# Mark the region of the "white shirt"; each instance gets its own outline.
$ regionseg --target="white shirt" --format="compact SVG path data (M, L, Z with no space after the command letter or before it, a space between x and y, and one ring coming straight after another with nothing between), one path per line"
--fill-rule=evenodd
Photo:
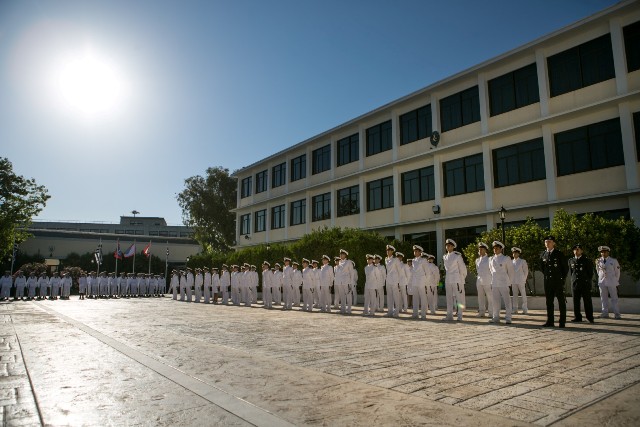
M514 258L512 261L514 268L515 277L514 278L514 284L525 284L527 280L529 270L528 269L528 264L524 259L520 258Z
M451 252L443 255L444 266L446 271L445 282L447 284L464 284L467 273L467 270L461 255L455 252Z
M598 285L603 286L614 287L619 286L620 272L621 274L620 266L618 262L615 258L609 257L605 258L601 257L596 261L596 269L598 276Z
M513 264L511 258L502 254L491 256L489 262L490 269L492 276L492 287L507 287L513 284L515 276Z

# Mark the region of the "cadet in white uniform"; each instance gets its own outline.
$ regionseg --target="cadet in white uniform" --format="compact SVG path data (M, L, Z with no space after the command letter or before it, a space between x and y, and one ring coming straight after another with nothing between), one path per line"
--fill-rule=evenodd
M320 308L321 312L331 312L331 298L330 289L333 284L334 278L334 272L333 267L329 264L330 258L326 255L322 255L322 262L323 264L320 271Z
M407 291L408 305L413 308L413 294L414 296L413 287L413 280L412 276L413 272L412 261L413 263L413 258L407 258L405 265L404 263L405 275L407 278ZM396 253L396 257L397 255L399 253Z
M618 303L618 296L617 289L619 282L621 271L618 261L614 258L610 257L610 248L607 246L600 246L598 250L602 256L596 260L596 269L598 276L598 284L600 291L601 301L602 305L601 318L609 318L609 296L611 300L611 307L614 312L615 319L621 319Z
M31 273L27 281L27 285L28 289L27 299L30 300L34 299L35 297L36 290L38 286L38 278L36 277L34 272L31 272Z
M49 285L51 289L50 299L53 300L57 300L58 298L60 286L60 277L58 276L58 272L54 272L49 282Z
M46 299L48 294L49 282L49 278L45 275L47 274L43 272L40 277L38 281L39 287L39 298L37 299Z
M179 287L179 277L178 273L175 269L173 270L172 271L172 275L170 283L169 292L171 292L174 300L177 300L178 291Z
M280 271L281 265L277 261L274 265L274 269L273 273L274 277L273 284L273 290L272 294L274 299L274 305L281 305L283 300L282 298L283 290L283 275L281 269Z
M302 258L302 264L303 268L301 272L302 278L302 293L303 301L302 310L312 312L313 310L313 292L315 284L314 282L313 275L314 275L313 270L309 265L310 263L308 259Z
M220 291L222 294L222 304L226 305L228 304L229 296L230 278L230 274L228 270L228 266L224 263L222 266L222 272L220 278Z
M528 276L528 265L526 261L520 257L522 250L516 246L511 249L513 257L512 261L515 275L512 287L513 295L513 305L512 303L513 313L518 314L518 294L520 294L522 299L522 304L523 314L527 314L528 312L526 289L526 284Z
M20 299L23 300L24 298L25 289L27 281L25 276L24 275L21 270L16 274L18 274L16 278L15 279L14 284L16 288L14 300Z
M67 273L63 273L63 276L61 282L61 297L62 299L66 299L68 300L70 296L70 292L72 284L72 280L71 276Z
M395 248L391 244L386 246L387 257L385 258L386 272L387 309L387 316L392 317L398 317L401 309L400 292L400 276L402 267L398 259L394 256Z
M351 261L352 265L351 286L351 292L347 295L349 305L357 305L358 296L357 291L358 274L355 263L352 259Z
M467 274L467 270L461 255L453 250L458 246L453 239L446 239L445 244L446 253L443 257L444 265L446 271L445 282L447 305L447 316L442 320L453 320L454 299L456 301L458 312L457 316L458 321L462 321L465 303L465 279Z
M233 305L239 305L240 301L239 278L239 267L236 265L231 265L232 270L230 278L231 296L231 301Z
M313 290L313 295L314 307L320 309L320 301L319 297L320 293L320 270L318 266L319 264L317 260L311 260L312 270L312 279L314 287Z
M273 300L272 297L272 285L274 276L270 269L270 263L265 260L262 264L262 288L263 306L268 309L271 309Z
M423 248L415 244L413 247L414 254L414 258L412 261L412 287L414 291L413 300L413 311L412 318L420 318L426 321L426 314L428 310L428 300L427 295L429 290L428 287L430 276L432 272L428 265L428 260L423 258L422 257Z
M440 279L440 270L435 263L436 258L435 255L428 254L426 255L427 263L427 267L431 270L431 274L428 279L427 298L427 303L432 315L436 315L437 308L438 304L438 286Z
M11 288L13 285L13 279L10 274L10 270L6 270L4 275L0 279L0 300L8 300L10 295Z
M194 284L194 276L191 269L187 267L187 280L186 284L187 284L186 290L187 296L187 302L192 302L192 296Z
M300 295L301 287L303 284L303 276L301 271L299 268L299 264L296 260L292 264L293 269L292 286L292 298L294 306L300 306Z
M214 304L218 304L218 296L220 293L220 276L218 272L218 268L214 267L211 269L212 281L212 296L213 302Z
M345 249L340 249L340 260L337 266L334 278L334 289L336 289L339 294L340 309L340 313L345 314L351 314L351 302L347 297L349 292L351 292L353 274L353 263L347 258L348 253Z
M493 296L491 287L492 277L489 266L489 258L487 254L489 248L487 244L481 241L478 245L478 257L475 261L477 273L476 285L478 294L478 303L479 307L477 317L485 317L485 307L489 316L493 316Z
M407 266L404 262L404 254L396 251L395 255L396 259L398 259L400 267L399 271L400 283L400 292L401 312L407 313L408 309L408 288L410 285L410 277L407 273Z
M196 268L195 272L196 272L194 279L194 302L199 303L200 303L201 298L202 288L204 281L202 273L202 271L200 268Z
M249 289L251 297L251 302L255 304L257 304L258 300L257 295L258 297L258 291L257 291L259 283L259 276L256 270L257 270L256 266L255 265L251 265L250 276L251 277Z
M493 314L489 322L492 323L500 323L501 297L505 304L505 319L507 324L511 324L512 306L512 302L509 293L509 287L514 283L515 277L514 267L511 258L503 254L505 244L495 240L492 244L494 255L490 258L489 263L490 271L492 275Z
M364 269L365 275L364 305L362 316L375 316L378 300L376 290L378 283L380 273L374 263L374 258L372 254L367 254L366 257L367 264Z
M212 276L207 267L203 267L204 273L204 282L203 284L204 288L203 287L204 294L204 301L205 305L210 303L211 296Z
M374 264L380 273L379 278L380 281L377 285L377 289L378 303L376 311L380 312L384 312L384 300L386 281L386 268L382 262L382 258L379 254L374 254Z

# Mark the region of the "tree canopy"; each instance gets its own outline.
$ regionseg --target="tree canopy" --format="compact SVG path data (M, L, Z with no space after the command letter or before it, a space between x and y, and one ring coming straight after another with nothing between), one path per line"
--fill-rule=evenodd
M221 167L212 167L207 169L205 177L198 175L185 179L185 189L177 195L177 200L182 210L184 224L194 229L194 237L200 244L204 251L208 251L227 253L233 244L235 236L235 215L232 211L236 206L237 189L236 180L230 176L229 170Z
M46 201L50 198L45 187L37 184L34 179L27 179L14 173L12 163L6 158L0 157L0 258L4 259L6 255L11 253L13 242L19 243L27 239L30 235L27 231L33 217L39 214L46 205Z

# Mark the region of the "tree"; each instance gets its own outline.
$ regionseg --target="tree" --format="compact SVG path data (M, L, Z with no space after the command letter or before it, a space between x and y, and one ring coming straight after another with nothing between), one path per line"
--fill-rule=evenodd
M228 252L233 244L235 236L235 215L231 210L236 207L237 188L236 180L229 175L229 170L221 167L207 168L206 177L196 175L185 180L185 189L176 196L182 211L184 225L194 228L194 237L200 244L204 251Z
M5 259L6 255L12 253L12 242L19 243L31 236L27 231L33 217L40 213L46 205L46 201L50 198L45 187L37 184L34 179L27 179L14 173L12 163L6 158L0 157L0 258Z

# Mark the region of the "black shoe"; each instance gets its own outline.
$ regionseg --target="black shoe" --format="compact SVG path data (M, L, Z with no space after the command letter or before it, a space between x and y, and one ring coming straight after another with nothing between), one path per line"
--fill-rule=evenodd
M559 328L565 328L566 327L565 324L561 324L560 323Z
M554 326L554 324L549 322L546 323L541 326L544 327L549 327L553 328Z
M589 323L594 324L594 322L595 324L594 319L588 319Z
M573 323L579 323L583 321L582 319L575 318L570 321Z

